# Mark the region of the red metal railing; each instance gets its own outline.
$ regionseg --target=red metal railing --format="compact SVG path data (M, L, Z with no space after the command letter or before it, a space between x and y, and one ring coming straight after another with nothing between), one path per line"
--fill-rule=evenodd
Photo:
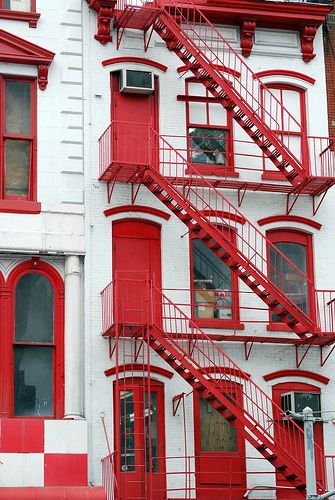
M310 172L311 176L323 177L328 178L335 178L335 139L327 137L308 137L309 150L310 168Z
M99 177L101 177L111 164L117 165L121 164L126 165L148 166L151 162L152 145L151 142L152 135L149 123L117 122L113 121L99 139Z
M325 457L325 461L326 481L326 491L331 491L335 489L335 456L327 455Z
M115 465L115 456L116 452L113 452L101 460L102 464L102 484L104 487L106 492L107 500L115 500L118 498L117 493L117 487Z
M316 314L317 326L319 330L323 333L335 333L335 290L315 290L316 298Z

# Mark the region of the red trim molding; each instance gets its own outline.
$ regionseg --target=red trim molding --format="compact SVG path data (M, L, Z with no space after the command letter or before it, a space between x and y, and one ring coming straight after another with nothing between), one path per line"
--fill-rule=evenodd
M238 377L245 380L249 380L252 376L248 373L244 372L241 371L238 376L236 373L236 369L227 367L226 368L218 366L204 366L206 367L202 367L202 369L209 373L223 373L227 375L233 375L235 380L236 377Z
M225 219L231 220L235 222L239 223L242 225L244 225L246 221L247 220L240 216L226 211L214 210L203 210L202 212L205 216L210 217L219 217Z
M313 220L311 220L301 216L289 215L277 215L275 216L271 216L260 219L258 221L259 226L263 226L269 224L279 222L293 222L303 224L309 226L318 230L320 230L322 226L323 225Z
M124 57L118 57L112 58L102 61L102 64L104 67L110 65L122 63L135 63L150 66L159 70L165 73L168 69L168 67L156 61L149 59L131 56L126 56Z
M98 26L97 32L94 36L95 39L104 45L112 41L112 37L110 33L110 29L111 21L114 15L114 8L117 0L86 0L90 8L94 9L98 14L97 24Z
M41 47L16 36L4 30L0 29L0 62L15 63L33 65L37 65L38 69L38 82L40 90L45 90L48 82L48 70L50 65L55 57L54 53Z
M300 36L301 50L304 62L309 62L317 56L314 52L314 41L316 34L317 30L317 26L306 25L301 29Z
M25 21L29 23L29 27L32 28L36 28L37 26L38 19L40 18L40 13L37 13L33 11L28 12L24 12L12 10L4 9L0 9L0 17L1 19L5 19L21 21Z
M242 50L242 54L245 58L250 56L253 45L253 38L256 27L256 22L253 20L243 20L240 29L240 46Z
M255 73L255 77L260 78L271 76L280 76L291 77L296 78L311 84L315 84L316 80L313 78L305 74L299 72L288 70L282 70L276 69L274 70L267 70Z
M143 364L137 363L130 363L128 364L122 365L118 367L118 371L119 373L123 373L129 371L131 372L136 371L148 371L143 369ZM166 378L171 379L174 375L174 373L170 371L158 366L154 366L150 365L150 372L160 375ZM104 372L107 377L111 376L116 374L116 367L112 367L112 368L105 370Z
M125 205L122 206L111 208L104 211L104 216L108 217L112 215L130 212L137 212L149 214L154 216L159 217L165 220L170 220L171 215L159 209L147 206L139 205Z
M292 369L288 369L284 370L281 370L269 373L263 376L265 381L270 381L285 377L301 377L306 378L317 381L326 385L330 382L330 378L329 378L318 373L311 372L306 370Z
M41 211L41 203L34 201L20 200L14 199L16 200L3 199L5 200L0 200L0 212L8 213L29 214L39 214Z

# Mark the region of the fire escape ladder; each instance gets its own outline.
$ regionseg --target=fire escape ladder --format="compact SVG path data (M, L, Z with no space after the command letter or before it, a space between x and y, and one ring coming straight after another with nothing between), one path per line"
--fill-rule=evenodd
M273 465L275 469L303 494L305 486L303 430L293 421L287 422L283 417L283 412L260 387L231 360L216 342L209 337L177 306L162 292L153 286L153 295L162 307L163 325L152 324L145 335L145 340L156 353L163 359L201 395L217 411L242 433L255 449ZM234 399L228 395L232 382L243 397ZM321 449L316 447L316 459L324 463ZM320 491L323 485L319 484Z
M301 130L301 126L269 89L262 83L211 23L195 5L189 0L181 7L176 4L175 0L171 0L168 6L163 7L154 25L154 29L166 43L168 48L176 53L183 63L193 74L221 103L224 107L230 109L236 122L237 122L290 183L295 187L308 178L308 170L291 151L294 133Z
M291 299L302 295L304 290L309 290L309 295L314 296L314 287L310 279L288 259L254 226L205 178L163 138L157 135L162 174L154 167L149 167L144 174L143 184L200 239L267 305L272 312L280 317L303 342L316 335L314 321ZM229 234L233 230L236 242L234 244ZM268 261L271 252L273 265ZM286 276L290 276L289 282Z

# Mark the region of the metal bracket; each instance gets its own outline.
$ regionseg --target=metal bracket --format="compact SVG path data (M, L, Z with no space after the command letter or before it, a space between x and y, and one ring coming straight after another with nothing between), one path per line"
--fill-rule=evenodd
M298 193L289 193L287 194L286 205L286 215L289 215L293 209L301 194L300 190ZM293 198L293 200L290 205L290 196L294 197Z
M113 347L112 344L112 338L110 337L108 338L109 346L109 358L112 359L116 348L116 340L114 339L115 340L114 345Z
M185 392L183 392L177 395L172 398L172 404L173 416L175 416L177 412L181 402L184 398L185 394Z
M312 195L313 207L313 217L317 213L327 193L329 188L321 195L321 196L317 204L316 205L315 199L317 195Z
M335 344L334 344L329 351L326 356L324 356L323 351L324 348L330 346L320 346L320 365L323 367L333 352L334 352L335 348Z
M145 30L143 34L144 40L144 51L147 52L152 36L154 29L154 24L153 24L150 29L149 36L147 38L147 33L149 30L149 29Z
M296 368L299 368L307 355L310 349L313 344L313 339L308 345L306 344L300 345L295 345L296 355ZM303 353L299 361L299 347L305 346L307 345L306 349Z
M242 204L246 193L247 187L247 185L246 185L243 187L238 189L238 207L241 207Z
M116 182L117 174L115 174L114 178L112 181L108 181L106 185L107 189L107 195L108 203L110 203L111 199L114 189Z
M135 339L133 346L134 344L134 354L133 352L134 359L134 363L138 362L137 361L144 343L143 337L140 341L136 338ZM139 342L139 347L137 347L137 346Z
M250 356L251 352L253 348L254 342L254 340L250 340L252 341L244 341L244 347L245 359L248 360ZM248 344L250 344L249 348L248 345Z

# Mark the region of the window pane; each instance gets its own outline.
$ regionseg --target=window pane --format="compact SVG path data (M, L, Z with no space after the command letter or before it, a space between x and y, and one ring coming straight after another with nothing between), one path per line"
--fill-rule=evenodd
M16 342L53 342L53 302L54 302L52 285L47 278L39 274L25 274L19 281L16 288L15 332L15 338Z
M8 80L6 82L6 133L16 135L31 135L31 84L28 82L20 82Z
M150 455L149 454L150 444L151 446L152 472L158 472L158 424L157 401L157 393L154 392L150 394L150 410L148 407L148 394L146 391L145 396L145 412L144 416L145 420L146 442L146 471L149 472ZM150 435L149 432L149 412L150 414Z
M192 239L193 266L193 287L195 291L195 316L201 318L207 318L232 319L232 277L230 268L221 261L207 246L201 239Z
M29 141L6 139L5 142L5 191L6 195L19 196L28 196L29 175L31 150L31 142Z
M226 139L227 131L218 129L193 128L189 130L191 155L192 161L194 163L208 164L225 165L226 163Z
M18 11L30 12L31 8L31 0L4 0L4 8L7 9Z
M121 452L121 471L125 472L134 471L135 469L135 425L134 402L134 396L132 391L120 391L120 432L121 446L120 444Z
M211 406L204 398L200 397L200 416L201 438L201 451L206 452L237 452L237 442L236 429Z
M14 414L17 416L53 416L53 376L52 347L28 346L14 346Z
M272 248L270 250L270 264L271 268L270 273L271 280L288 295L291 300L302 310L308 314L308 284L298 271L297 271ZM273 244L299 269L306 275L306 247L303 245L291 242L278 242ZM277 315L273 314L271 319L274 321L281 321Z

